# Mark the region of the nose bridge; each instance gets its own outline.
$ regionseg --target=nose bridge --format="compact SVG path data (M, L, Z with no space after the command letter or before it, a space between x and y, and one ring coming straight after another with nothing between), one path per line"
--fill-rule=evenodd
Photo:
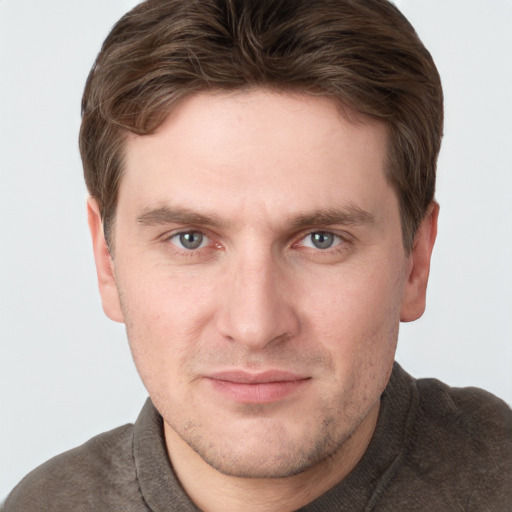
M227 275L226 287L219 317L219 330L223 336L253 349L262 348L273 341L290 337L296 334L298 327L298 322L290 298L284 293L286 276L284 270L270 248L263 249L261 246L256 248L247 247L236 256L235 261L231 261L230 269Z

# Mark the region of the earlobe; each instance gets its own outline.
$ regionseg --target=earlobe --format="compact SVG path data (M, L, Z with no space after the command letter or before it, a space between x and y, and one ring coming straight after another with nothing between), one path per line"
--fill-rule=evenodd
M437 233L437 225L439 210L439 206L437 202L432 202L427 212L416 233L413 248L409 257L409 264L404 291L400 320L404 322L414 321L421 317L425 309L426 299L426 293L430 267L431 256Z
M94 255L96 266L98 285L104 312L109 318L117 322L123 322L124 320L120 303L118 290L116 284L114 269L114 263L105 239L101 217L97 200L89 196L87 203L88 223L92 239Z

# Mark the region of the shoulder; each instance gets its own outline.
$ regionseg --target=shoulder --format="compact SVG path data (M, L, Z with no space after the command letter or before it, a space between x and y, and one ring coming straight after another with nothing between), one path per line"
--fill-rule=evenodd
M492 502L496 508L512 502L512 411L506 403L490 393L477 388L453 388L435 379L421 379L415 382L418 392L418 412L411 435L407 463L407 472L433 490L442 504L464 503L468 510L488 510L480 507Z
M134 509L134 503L142 503L138 487L133 456L133 425L126 425L94 437L84 444L51 459L28 474L13 490L2 507L2 512L11 512L18 511L31 512L51 510L56 512L61 511L76 510L80 511L114 509L130 511L147 510L141 507ZM124 509L124 503L129 505Z
M505 402L489 392L474 387L462 388L451 387L435 379L419 379L416 383L419 394L420 425L424 423L425 427L443 436L453 435L463 443L468 442L474 445L475 450L482 448L486 453L495 446L505 444L507 448L512 449L512 410Z

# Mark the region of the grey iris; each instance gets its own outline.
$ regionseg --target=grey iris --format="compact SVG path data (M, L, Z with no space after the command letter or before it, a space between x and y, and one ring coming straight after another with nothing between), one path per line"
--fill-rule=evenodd
M334 241L334 236L332 233L324 232L317 232L311 234L311 239L314 246L319 249L328 249L333 245Z
M187 249L196 249L200 247L203 241L204 235L199 232L189 232L185 233L181 233L179 238L181 245Z

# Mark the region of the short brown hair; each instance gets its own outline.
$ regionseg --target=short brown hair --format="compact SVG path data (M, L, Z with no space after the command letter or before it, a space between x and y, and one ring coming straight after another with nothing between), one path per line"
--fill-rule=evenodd
M119 185L123 170L123 150L126 133L150 134L155 132L176 102L193 93L209 89L234 90L260 86L332 97L342 105L381 120L387 125L389 136L389 178L399 197L404 245L408 251L412 246L415 232L434 197L436 166L442 136L443 114L443 98L440 80L435 64L411 25L393 4L386 0L146 0L124 16L113 28L105 41L88 78L83 98L80 146L86 183L90 194L98 200L108 242L115 213Z

